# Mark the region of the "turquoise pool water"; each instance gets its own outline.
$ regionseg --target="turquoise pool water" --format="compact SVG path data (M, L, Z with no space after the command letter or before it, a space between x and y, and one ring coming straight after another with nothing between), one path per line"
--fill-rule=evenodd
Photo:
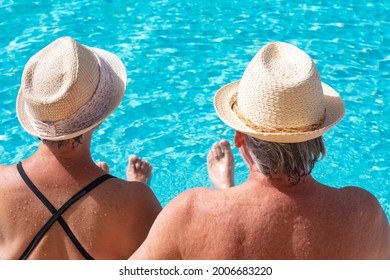
M246 1L207 0L187 1L66 1L0 1L0 145L1 163L13 164L31 154L39 142L22 130L15 116L15 101L23 68L29 57L44 46L60 36L70 35L85 44L110 50L122 58L127 68L128 87L122 104L96 133L93 145L93 159L107 161L114 175L124 178L127 159L132 153L148 159L155 166L151 186L163 205L182 191L197 186L210 185L207 176L206 155L213 142L225 138L232 142L233 132L218 119L212 104L213 94L222 85L240 78L248 62L263 45L270 41L284 41L292 43L307 51L316 61L323 80L339 91L346 104L346 115L342 122L325 136L328 154L316 167L314 174L319 181L338 187L356 185L367 189L377 197L390 219L389 160L390 135L389 131L390 25L390 1L304 1ZM244 164L236 151L236 183L246 180L247 172Z

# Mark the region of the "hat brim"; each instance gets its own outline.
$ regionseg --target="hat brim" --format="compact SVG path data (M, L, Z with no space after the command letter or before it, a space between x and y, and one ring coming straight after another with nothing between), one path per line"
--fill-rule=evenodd
M31 118L26 114L25 102L23 93L21 89L19 91L16 102L16 111L19 121L24 129L30 134L39 138L48 140L57 141L71 139L87 132L94 128L110 115L120 104L123 98L126 87L127 79L126 69L121 60L115 55L107 51L100 49L85 46L96 54L108 64L113 82L113 90L111 98L105 111L93 124L81 130L76 131L70 134L58 135L55 137L49 137L41 135L33 127Z
M231 98L238 90L239 81L235 81L219 89L214 96L214 107L221 120L226 124L232 128L243 133L265 141L283 143L295 143L307 141L318 137L322 135L339 122L343 118L345 111L345 107L343 102L338 93L328 85L322 82L322 85L326 110L326 117L322 126L317 129L312 131L287 133L287 132L268 133L264 132L259 132L250 128L243 122L241 120L231 108L229 102Z

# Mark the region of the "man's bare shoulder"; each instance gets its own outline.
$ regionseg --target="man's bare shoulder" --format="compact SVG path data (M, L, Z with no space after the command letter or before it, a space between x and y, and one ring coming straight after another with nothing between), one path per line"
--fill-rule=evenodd
M347 187L340 188L339 191L342 196L344 196L346 201L350 201L357 205L368 207L378 206L380 204L379 203L376 197L368 191L362 188L355 186L345 186Z
M390 259L390 228L388 219L377 198L368 191L359 187L349 186L339 190L344 193L345 197L349 199L351 207L355 208L356 219L358 220L360 224L364 226L364 229L368 236L371 236L374 241L372 247L377 246L380 253L374 258L385 259Z
M197 231L191 231L193 224L197 225L198 231L202 229L198 226L203 223L199 220L201 210L203 203L201 198L205 198L214 191L207 188L194 188L183 192L170 201L163 209L155 221L146 240L132 257L134 259L181 259L183 255L188 247L187 243L198 239L194 237ZM193 237L189 238L189 233Z
M158 220L164 222L160 224L165 227L168 223L171 229L178 228L181 232L186 228L191 225L192 221L196 223L197 217L202 216L205 210L211 211L210 207L211 205L207 202L211 200L210 196L215 190L203 187L198 187L187 190L181 193L166 204L159 216Z
M180 194L171 201L167 205L173 212L180 211L186 214L192 213L195 211L199 211L202 206L206 204L210 201L217 191L217 190L212 189L205 187L196 187L198 188L193 188L185 191Z
M355 213L358 213L362 218L366 217L367 219L371 219L376 216L383 214L383 210L377 198L372 194L368 191L362 188L354 186L348 186L337 190L339 191L340 199L352 210L356 210Z

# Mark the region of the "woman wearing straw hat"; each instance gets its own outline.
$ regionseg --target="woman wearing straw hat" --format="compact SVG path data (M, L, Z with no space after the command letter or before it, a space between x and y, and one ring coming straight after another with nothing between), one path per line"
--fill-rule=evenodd
M208 156L209 175L217 190L199 188L186 191L167 205L156 220L146 240L131 258L138 259L148 258L157 259L327 259L390 259L390 233L388 221L376 198L363 189L352 187L337 189L320 184L310 174L317 160L326 153L321 135L341 120L344 114L344 105L338 94L329 86L321 82L315 64L306 53L290 44L277 42L268 44L258 52L246 68L241 80L222 87L216 94L214 100L215 109L222 120L236 131L234 140L249 168L250 174L246 182L233 188L234 159L227 140L214 144Z
M27 63L22 76L22 81L17 100L17 114L22 127L30 134L42 140L37 150L32 156L16 165L0 167L0 259L121 259L128 258L144 240L161 207L153 192L144 183L151 177L151 165L134 156L129 162L127 173L130 182L118 179L106 173L93 162L90 152L92 133L115 109L120 103L123 97L126 85L126 70L119 58L113 54L103 50L85 46L68 37L63 37L53 42L33 56Z

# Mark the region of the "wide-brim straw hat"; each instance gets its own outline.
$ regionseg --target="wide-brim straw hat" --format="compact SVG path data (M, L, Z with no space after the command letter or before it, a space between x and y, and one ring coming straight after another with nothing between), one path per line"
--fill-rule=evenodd
M243 133L265 141L284 143L293 143L302 142L319 137L340 121L344 115L345 111L344 103L337 92L327 84L321 82L317 69L312 59L305 52L290 44L281 42L272 42L263 47L249 63L240 81L234 82L224 86L215 93L214 100L214 105L217 113L223 122L234 129Z
M63 37L56 40L31 57L27 63L23 72L21 84L17 99L16 110L18 118L23 128L29 133L42 139L53 140L53 141L71 139L83 134L97 126L113 112L121 102L125 92L127 76L125 67L117 56L107 51L82 45L70 37Z

